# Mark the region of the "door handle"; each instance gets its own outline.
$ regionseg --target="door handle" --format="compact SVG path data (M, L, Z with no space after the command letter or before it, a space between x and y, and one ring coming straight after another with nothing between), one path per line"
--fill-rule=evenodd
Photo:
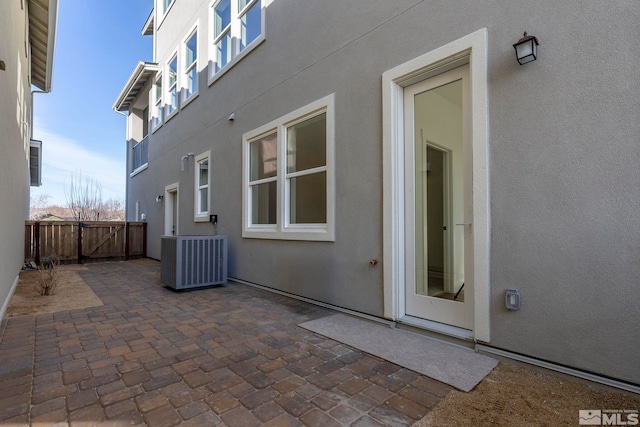
M455 225L459 226L463 226L467 225L470 226L473 224L471 223L457 223Z

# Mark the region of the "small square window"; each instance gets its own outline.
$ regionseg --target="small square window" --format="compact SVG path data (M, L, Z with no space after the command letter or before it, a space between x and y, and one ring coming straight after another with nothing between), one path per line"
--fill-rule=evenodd
M210 150L195 157L196 171L195 169L194 202L194 221L199 222L208 221L210 198L210 181L211 177L210 170Z

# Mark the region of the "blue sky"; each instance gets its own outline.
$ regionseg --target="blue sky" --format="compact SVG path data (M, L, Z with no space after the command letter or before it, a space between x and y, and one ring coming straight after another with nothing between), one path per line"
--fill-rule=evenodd
M53 90L50 94L34 94L34 139L43 141L43 158L42 187L31 187L31 195L49 194L51 203L65 206L64 185L69 185L72 173L95 179L101 183L103 199L119 199L124 202L125 192L125 161L126 157L125 118L112 110L112 106L138 61L152 61L152 36L141 36L141 30L153 6L153 0L60 0L56 49L54 63Z

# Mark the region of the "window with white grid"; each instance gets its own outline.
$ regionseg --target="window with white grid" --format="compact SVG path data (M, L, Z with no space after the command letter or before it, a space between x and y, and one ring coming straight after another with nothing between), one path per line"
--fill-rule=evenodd
M334 96L330 95L243 135L243 237L270 239L334 241L335 197L334 168Z
M212 38L210 46L210 58L212 65L209 74L209 80L210 84L264 40L265 28L264 10L262 0L217 0L212 3L211 10L211 30Z

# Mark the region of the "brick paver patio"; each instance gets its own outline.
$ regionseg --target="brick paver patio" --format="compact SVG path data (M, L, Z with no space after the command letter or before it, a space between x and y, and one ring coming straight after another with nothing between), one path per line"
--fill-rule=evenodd
M159 263L149 260L86 265L89 269L78 272L104 302L104 306L8 319L0 346L0 425L58 425L243 426L406 426L421 418L451 390L448 386L298 327L299 323L332 314L329 310L242 285L232 283L224 287L177 293L161 286L159 282Z

